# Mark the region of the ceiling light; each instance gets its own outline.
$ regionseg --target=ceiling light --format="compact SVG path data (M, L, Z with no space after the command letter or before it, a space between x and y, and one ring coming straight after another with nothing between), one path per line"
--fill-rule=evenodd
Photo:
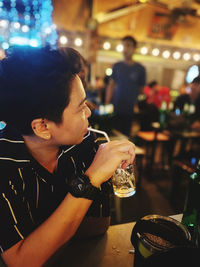
M181 57L181 53L179 51L175 51L173 54L173 58L177 60Z
M157 48L154 48L152 51L152 55L154 56L158 56L160 52L161 51Z
M187 61L191 59L191 55L188 53L184 53L183 58L183 59Z
M109 50L111 46L112 45L108 42L104 42L103 47L105 50Z
M80 46L78 47L82 46L82 44L83 42L81 38L76 38L74 42L76 46Z
M123 46L124 45L120 44L119 45L118 44L116 48L117 52L122 52L123 50Z
M68 40L66 36L62 35L61 37L60 35L59 42L64 45L67 44Z
M148 48L146 47L142 47L140 51L142 53L140 54L146 55L148 52Z
M170 51L169 50L165 50L164 52L163 50L162 56L166 59L168 59L170 56Z
M105 72L107 76L111 76L112 74L112 68L107 68Z
M194 61L199 61L200 59L200 54L194 54L193 57Z

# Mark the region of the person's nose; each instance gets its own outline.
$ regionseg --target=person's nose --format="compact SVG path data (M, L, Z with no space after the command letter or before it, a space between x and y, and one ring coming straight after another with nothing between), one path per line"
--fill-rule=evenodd
M89 107L87 105L86 110L86 118L89 118L91 115L91 111Z

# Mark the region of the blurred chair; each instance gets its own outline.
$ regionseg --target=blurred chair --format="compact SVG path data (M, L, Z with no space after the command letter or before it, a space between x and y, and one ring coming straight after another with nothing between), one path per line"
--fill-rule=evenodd
M169 142L170 138L169 135L159 132L155 130L156 131L138 131L136 135L136 137L137 141L140 145L145 146L146 151L145 158L145 167L148 171L149 175L155 163L155 159L156 149L158 148L158 144L161 144L161 160L162 166L164 169L165 162L165 158L166 152L165 154L166 148L165 150L166 146L165 145Z

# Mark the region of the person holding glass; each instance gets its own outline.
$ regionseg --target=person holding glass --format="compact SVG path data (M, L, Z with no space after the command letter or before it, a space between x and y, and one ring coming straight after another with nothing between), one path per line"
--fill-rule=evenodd
M1 256L7 266L42 266L61 246L72 238L79 229L80 224L84 221L86 213L90 219L85 222L90 224L89 229L92 235L102 234L108 229L109 222L107 217L94 218L93 211L98 209L98 204L109 189L109 182L112 175L120 164L125 168L134 161L135 153L134 144L127 140L113 141L105 143L97 147L94 137L88 130L88 119L91 113L86 103L86 96L79 75L81 66L72 60L70 55L58 50L53 50L48 47L41 48L20 47L9 50L6 57L0 63L0 120L6 122L6 127L0 131L0 169L1 173L0 186L0 214L1 218L0 239Z

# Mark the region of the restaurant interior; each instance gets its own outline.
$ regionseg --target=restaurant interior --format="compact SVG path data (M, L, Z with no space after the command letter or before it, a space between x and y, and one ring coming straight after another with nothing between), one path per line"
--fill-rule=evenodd
M0 0L0 59L4 59L7 49L13 45L27 45L38 47L49 44L53 47L71 47L77 50L85 59L85 86L86 95L92 115L89 119L90 126L98 131L103 131L104 135L97 133L99 144L103 143L109 140L128 139L136 145L134 167L134 174L136 182L136 192L132 196L119 198L112 191L111 198L111 226L119 226L118 230L120 234L120 226L126 223L135 222L147 215L175 216L183 213L190 176L194 172L200 157L200 126L192 128L192 119L196 108L193 103L185 105L181 109L175 107L175 101L181 95L190 95L193 79L200 75L200 0L117 0L113 1L103 0L36 0L31 3L27 0L22 1L14 0ZM124 36L133 36L137 41L137 46L133 58L134 62L139 62L146 69L146 85L138 92L137 101L134 107L134 117L129 136L121 132L113 126L115 111L112 103L106 103L105 98L108 83L112 76L113 65L122 59L123 46L121 41ZM148 102L148 96L145 92L145 88L149 90L152 82L157 86L154 93L158 93L160 98L159 103ZM113 261L122 254L112 243L108 243L112 247L108 249ZM94 243L96 247L95 262L103 255L103 249ZM87 244L80 243L77 248L84 249L80 252L81 258L86 252ZM88 264L86 257L81 266L92 267L96 265ZM108 242L113 242L114 238L108 237ZM103 239L103 248L105 249L107 243ZM5 126L0 121L0 130ZM60 265L48 265L51 266L63 266L60 260ZM128 266L123 261L121 266ZM200 97L200 83L198 88ZM130 233L126 233L130 240ZM97 265L99 266L110 266L112 265ZM105 262L109 262L109 256Z
M144 215L151 214L169 215L181 213L183 210L189 174L194 171L198 158L198 152L189 159L183 157L184 153L191 150L200 140L200 131L194 132L186 126L189 116L189 112L185 115L178 110L173 110L174 101L181 94L187 94L192 80L199 75L200 49L200 0L121 0L110 1L102 0L53 0L51 5L51 1L44 1L43 6L36 1L33 13L37 30L40 31L40 40L31 37L30 45L35 46L44 45L48 40L53 46L62 47L69 46L79 51L86 61L86 93L89 101L94 104L90 121L92 127L107 132L111 139L127 138L136 144L137 148L134 170L137 182L136 194L132 197L120 199L113 194L111 198L111 224L118 224L136 220ZM133 56L134 61L141 63L146 69L146 86L154 80L162 88L167 88L170 99L164 107L158 106L155 114L148 115L145 109L146 97L142 89L138 96L138 103L134 108L135 115L132 125L130 137L123 134L112 127L114 112L112 104L105 104L105 92L108 80L112 73L112 67L115 62L122 60L123 47L120 40L127 35L133 36L138 42L136 50ZM0 24L0 57L4 58L6 49L13 44L22 45L27 42L28 20L31 11L27 8L22 8L17 1L11 1L14 7L8 6L8 2L0 0L1 7L6 7L2 14ZM11 21L11 10L16 17L21 17L18 13L22 12L26 17L27 25L21 25L17 22ZM7 10L10 25L6 24L6 15L5 10ZM46 10L45 17L41 18L42 11ZM165 121L161 125L161 113ZM18 35L13 35L13 26ZM99 136L100 143L106 141Z
M83 1L62 0L54 1L53 20L58 30L58 46L71 46L77 49L84 57L88 63L87 74L87 98L97 106L90 121L94 128L105 131L114 139L125 137L119 132L112 128L113 112L112 106L106 105L104 97L107 80L112 73L112 67L114 63L122 59L122 50L121 39L127 35L131 35L138 41L137 48L133 57L135 61L139 62L145 67L147 76L147 84L154 80L162 87L169 88L170 102L166 110L166 119L164 127L160 127L159 115L149 119L146 113L142 115L143 111L142 107L146 97L141 91L138 97L138 104L135 110L135 118L132 125L131 134L128 138L134 142L140 150L136 155L135 173L137 181L137 190L134 196L120 199L113 195L111 205L111 225L133 221L147 214L154 214L169 215L182 213L187 189L189 175L194 169L198 159L198 154L193 155L189 160L183 156L182 148L191 151L191 146L199 143L199 132L191 132L183 126L186 122L184 115L176 116L172 106L177 97L187 91L192 79L199 75L200 47L200 36L198 32L200 21L200 1L191 0L187 1L161 0L125 0L107 1L103 0ZM172 149L168 149L173 138L172 134L175 139ZM174 126L169 127L167 118L171 117L171 122ZM174 124L180 129L180 133L174 134L177 129Z

